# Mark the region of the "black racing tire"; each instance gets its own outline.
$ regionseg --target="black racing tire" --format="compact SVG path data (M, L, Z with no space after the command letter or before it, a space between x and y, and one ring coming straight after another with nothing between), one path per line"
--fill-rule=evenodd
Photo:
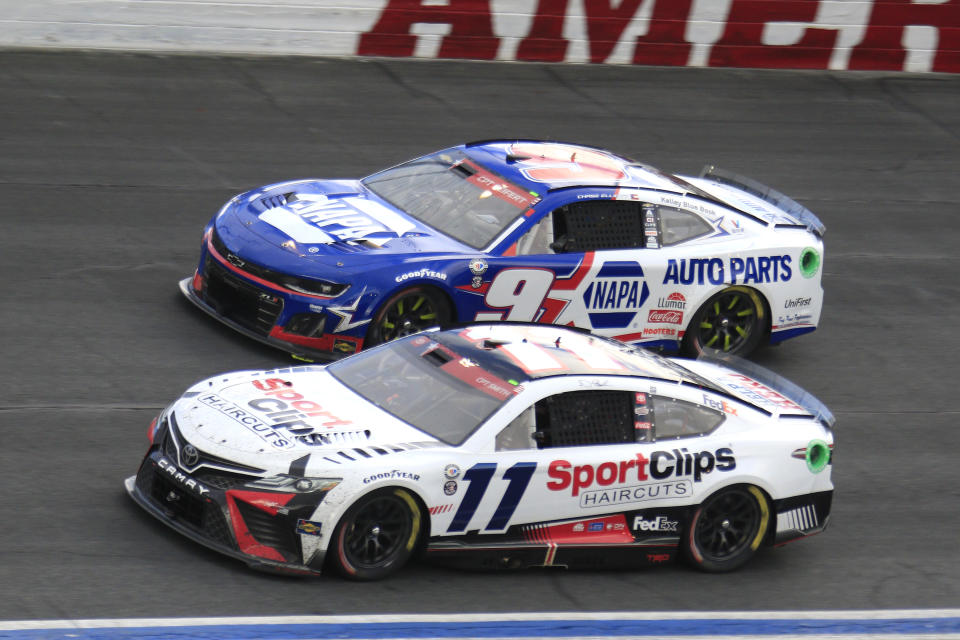
M739 485L726 488L712 495L698 507L683 535L683 551L688 560L698 568L706 572L717 573L735 570L752 558L768 534L771 517L768 501L760 489L751 485Z
M740 286L731 286L717 293L707 300L693 316L687 328L683 339L682 348L684 355L695 358L703 353L747 356L757 348L766 332L769 324L766 307L759 293L752 288Z
M397 338L416 333L430 327L441 325L448 322L450 318L450 306L444 295L436 289L426 286L415 286L398 292L386 300L375 313L366 336L365 345L372 346L393 340Z
M362 497L347 510L334 529L328 552L328 558L333 568L345 578L361 581L379 580L393 574L405 565L416 550L423 525L422 512L415 498L406 489L394 487L375 491Z

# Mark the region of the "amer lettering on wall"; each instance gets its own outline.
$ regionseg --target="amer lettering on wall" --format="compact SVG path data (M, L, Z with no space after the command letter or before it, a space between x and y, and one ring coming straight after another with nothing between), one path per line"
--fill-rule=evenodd
M389 0L371 29L361 35L356 53L362 55L517 60L547 62L576 62L687 66L930 71L960 72L960 0L921 3L908 0L866 0L859 2L796 0L624 0L618 3L563 0L512 1L504 0L450 0L442 4L402 0ZM436 45L426 53L421 39L431 38ZM582 34L584 39L571 39L570 34Z
M123 3L123 20L118 20L115 0L87 0L77 3L56 0L5 3L15 8L0 35L0 45L18 47L98 48L129 50L253 53L258 55L377 56L679 66L960 72L960 0L553 0L299 0L278 0L268 3L219 3L213 11L205 0L158 0Z

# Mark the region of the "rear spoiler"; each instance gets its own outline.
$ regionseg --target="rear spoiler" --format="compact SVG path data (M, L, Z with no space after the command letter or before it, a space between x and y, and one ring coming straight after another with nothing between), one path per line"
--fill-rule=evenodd
M785 195L752 179L719 169L712 165L706 165L700 173L700 177L733 187L765 201L773 205L799 220L806 228L821 238L825 232L825 226L814 213Z
M702 354L696 359L722 366L749 377L767 386L803 408L828 427L832 428L836 422L834 414L817 398L799 386L768 369L745 359L729 355L710 355Z

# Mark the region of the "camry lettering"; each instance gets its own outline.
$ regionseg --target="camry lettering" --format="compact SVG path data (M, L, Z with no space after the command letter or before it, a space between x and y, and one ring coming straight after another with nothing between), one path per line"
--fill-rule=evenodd
M210 492L208 489L178 469L164 458L160 458L157 464L166 474L182 485L196 492L202 496Z

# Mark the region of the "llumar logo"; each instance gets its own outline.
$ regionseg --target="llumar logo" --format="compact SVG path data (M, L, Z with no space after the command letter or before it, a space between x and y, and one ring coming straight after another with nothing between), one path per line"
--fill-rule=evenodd
M572 496L578 496L581 490L586 490L596 485L602 487L654 480L692 477L694 482L701 482L702 476L715 471L731 471L737 466L732 449L724 447L713 451L689 452L686 448L653 452L648 459L643 453L637 453L634 459L606 462L595 465L589 464L575 465L564 459L552 461L548 467L548 476L552 479L545 485L552 491L570 490Z

